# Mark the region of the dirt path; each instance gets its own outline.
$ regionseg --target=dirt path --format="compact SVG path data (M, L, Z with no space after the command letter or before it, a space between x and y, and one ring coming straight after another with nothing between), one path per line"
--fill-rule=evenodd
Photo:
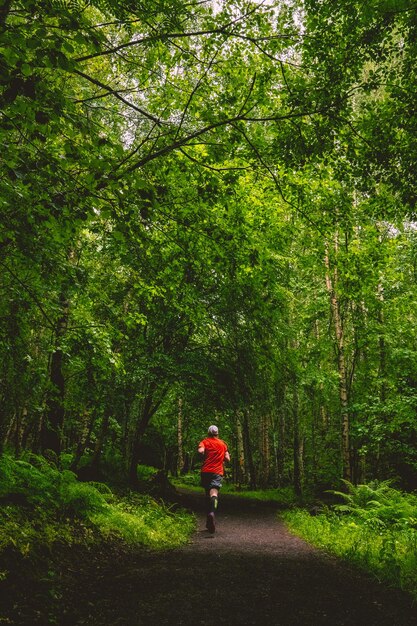
M62 572L62 582L66 592L59 604L59 612L46 621L40 612L38 621L31 619L31 623L56 623L68 626L164 625L181 626L213 626L220 624L231 626L255 625L342 626L410 626L417 623L417 608L413 609L407 595L386 588L315 550L299 539L291 535L276 518L276 510L261 505L251 506L222 497L216 534L212 536L204 528L204 499L197 496L183 496L184 503L197 512L200 526L190 545L166 554L145 552L105 553L79 556L80 562Z

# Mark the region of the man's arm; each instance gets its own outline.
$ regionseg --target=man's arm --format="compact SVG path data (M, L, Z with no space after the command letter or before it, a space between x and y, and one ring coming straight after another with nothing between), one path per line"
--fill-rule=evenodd
M205 449L204 445L200 445L198 448L198 452L200 455L204 455L205 451Z
M225 453L225 461L230 462L231 458L228 449Z

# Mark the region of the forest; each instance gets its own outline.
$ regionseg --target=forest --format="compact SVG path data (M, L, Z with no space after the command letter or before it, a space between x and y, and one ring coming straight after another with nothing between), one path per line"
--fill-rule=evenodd
M198 474L197 446L211 424L217 424L232 456L227 480L243 489L293 489L297 498L317 498L329 491L377 480L409 492L417 489L417 327L416 114L417 5L410 0L142 0L3 0L0 7L0 290L0 457L5 467L17 459L49 464L49 473L65 469L85 481L102 481L141 490L140 468L152 466L161 478Z
M89 2L5 2L1 11L1 128L3 152L1 166L1 327L0 440L3 449L72 455L71 468L89 467L91 475L117 474L135 484L137 463L146 463L177 473L196 465L196 445L210 422L218 423L234 454L233 480L258 486L294 484L297 491L336 486L340 477L355 481L396 477L405 488L417 487L417 364L416 323L417 285L415 207L416 122L415 109L416 6L396 0L376 1L371 11L356 2L180 2L173 0L135 3L100 0Z

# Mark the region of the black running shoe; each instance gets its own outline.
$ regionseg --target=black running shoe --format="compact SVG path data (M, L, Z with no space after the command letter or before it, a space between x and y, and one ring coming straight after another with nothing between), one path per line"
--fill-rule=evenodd
M215 531L215 520L214 513L212 512L208 514L207 519L206 526L207 530L211 533L214 533Z

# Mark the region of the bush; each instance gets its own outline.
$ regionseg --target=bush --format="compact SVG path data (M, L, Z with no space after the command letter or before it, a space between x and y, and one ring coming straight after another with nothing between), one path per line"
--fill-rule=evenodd
M338 504L313 517L306 511L299 509L285 512L283 516L290 529L315 545L364 568L378 577L412 592L417 598L417 497L412 494L406 494L392 488L391 483L375 481L366 485L355 486L346 482L347 493L333 492L343 500L343 504Z
M137 543L158 549L176 547L186 542L195 527L195 518L184 511L180 510L172 511L162 503L158 503L149 496L140 496L133 493L129 493L106 513L100 513L93 518L94 522L100 527L102 533L108 536L115 535L121 537L129 543Z
M399 528L417 527L417 497L412 494L407 494L393 488L390 481L373 481L367 484L354 485L344 480L348 493L337 491L330 492L343 499L343 504L334 505L334 510L340 513L345 513L371 526L382 528L394 527Z
M159 470L156 468L152 466L144 465L139 464L137 467L137 471L138 479L141 481L149 481L157 474Z
M51 545L57 541L71 543L78 540L89 541L106 537L117 536L130 543L138 543L155 548L178 546L187 540L195 524L194 519L190 514L178 511L174 513L151 498L129 494L123 498L117 498L105 483L80 483L73 472L66 470L61 472L42 457L31 455L20 461L4 454L0 459L0 499L3 505L0 509L0 550L8 546L15 548L25 555L38 545Z

